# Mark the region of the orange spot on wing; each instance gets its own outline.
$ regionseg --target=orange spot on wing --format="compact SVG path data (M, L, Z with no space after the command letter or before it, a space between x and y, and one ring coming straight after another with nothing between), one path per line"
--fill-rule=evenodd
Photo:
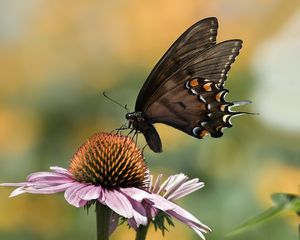
M222 104L220 107L221 112L222 111L225 111L226 109L227 104Z
M212 91L212 86L211 88L212 83L210 82L208 83L207 83L203 85L203 89L208 92L211 91Z
M216 127L216 131L221 131L223 127L224 126L219 125L221 126L218 126Z
M209 134L210 133L206 130L202 130L199 134L199 137L202 138Z
M190 86L193 87L195 87L199 85L198 80L196 79L192 79L190 82Z
M218 103L219 101L220 103L221 99L223 93L221 90L219 93L215 95L215 98Z

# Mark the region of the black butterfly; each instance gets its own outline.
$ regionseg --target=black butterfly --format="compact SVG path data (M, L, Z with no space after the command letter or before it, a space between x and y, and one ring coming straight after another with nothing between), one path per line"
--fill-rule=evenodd
M200 139L209 134L213 137L221 137L223 128L232 126L230 120L232 116L245 112L232 112L229 107L248 103L247 101L235 102L233 103L225 101L224 97L228 90L224 88L224 83L231 65L235 60L242 46L242 41L237 39L225 41L217 44L216 41L218 22L216 18L210 17L197 22L181 35L164 55L156 65L148 77L138 95L135 107L135 112L127 113L126 117L129 121L129 127L138 132L142 132L150 148L155 152L162 152L162 144L158 133L153 125L155 123L164 123L180 130L192 136Z

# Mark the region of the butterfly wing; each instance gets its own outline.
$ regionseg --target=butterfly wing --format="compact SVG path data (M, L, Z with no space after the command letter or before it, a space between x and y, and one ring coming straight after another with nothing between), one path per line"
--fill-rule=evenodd
M151 97L154 92L167 82L170 76L174 74L182 65L188 62L193 58L216 43L216 38L218 26L218 22L216 18L211 17L199 21L192 26L181 35L172 45L169 49L159 61L154 68L148 77L141 89L137 98L135 109L135 111L143 111L146 104Z
M231 117L242 112L232 112L230 109L234 104L226 101L224 98L228 90L223 88L227 77L227 73L239 52L242 46L242 40L229 40L215 45L193 58L188 62L184 64L159 87L150 97L146 103L143 111L145 119L147 119L152 123L163 123L167 124L198 138L202 138L209 133L212 137L221 137L223 128L232 126L230 121Z
M141 111L145 119L151 123L163 123L167 124L198 138L202 138L209 133L212 137L221 137L223 127L231 127L230 117L241 113L230 111L230 107L235 104L225 101L224 97L228 90L224 89L224 83L231 65L235 60L242 46L242 40L230 40L215 44L218 24L216 18L208 18L197 23L187 30L171 47L159 62L149 76L139 94L136 105L136 111Z

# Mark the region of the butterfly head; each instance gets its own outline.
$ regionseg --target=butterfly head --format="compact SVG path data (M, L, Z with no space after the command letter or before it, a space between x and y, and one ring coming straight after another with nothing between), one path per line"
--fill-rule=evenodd
M132 127L136 130L139 130L137 126L139 125L139 123L144 121L144 118L142 116L142 112L130 112L126 114L126 118L129 122L129 127L133 126Z
M128 112L126 115L126 119L130 121L139 120L137 119L142 118L142 113L140 112Z

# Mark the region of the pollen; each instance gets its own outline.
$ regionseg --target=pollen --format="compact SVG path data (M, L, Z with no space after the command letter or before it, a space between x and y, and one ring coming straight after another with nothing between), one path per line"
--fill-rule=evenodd
M69 170L73 175L76 181L85 183L89 183L112 189L123 187L131 187L144 188L147 184L149 180L149 171L141 151L130 137L117 134L105 133L97 133L91 137L80 147L73 157L69 166Z

